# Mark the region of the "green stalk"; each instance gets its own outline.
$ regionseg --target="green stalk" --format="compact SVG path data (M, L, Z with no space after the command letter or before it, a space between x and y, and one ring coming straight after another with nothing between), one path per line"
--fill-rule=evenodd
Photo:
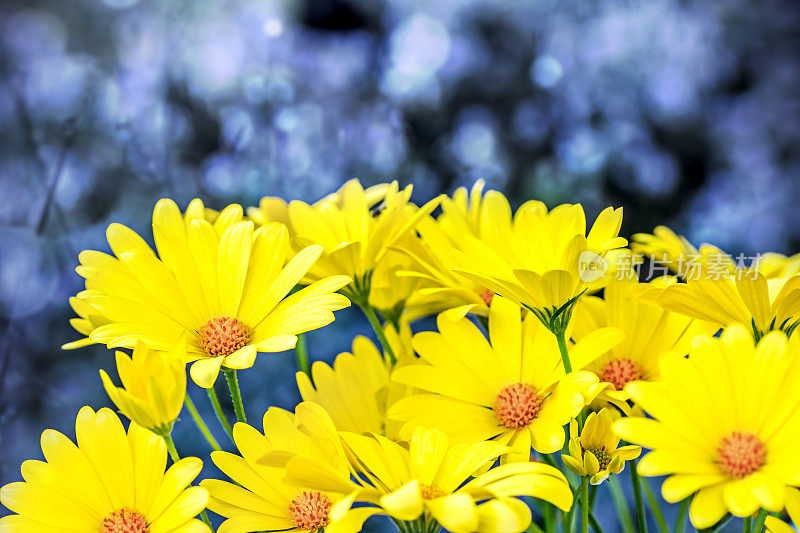
M750 517L746 517L743 522L743 532L746 533L752 533L752 518Z
M161 435L165 442L171 458L174 464L180 461L180 457L177 451L172 438L170 432L166 432ZM200 514L203 521L210 529L212 527L209 519L204 509Z
M634 528L632 520L625 496L623 491L616 476L610 476L608 483L613 502L617 511L621 527L624 533L634 533Z
M631 479L633 488L639 533L647 533L646 515L645 515L642 495L641 482L637 469L637 460L632 460Z
M230 438L231 442L234 442L232 429L222 408L215 390L214 390L213 386L207 390L208 395L218 420Z
M765 509L761 509L758 514L753 525L753 533L761 533L764 527L765 520L769 515Z
M669 530L657 499L653 492L648 480L644 479L642 482L649 507L659 527L660 533L669 533Z
M295 349L296 357L299 371L300 371L310 376L310 369L307 350L305 335L301 333L297 335L297 343Z
M690 502L690 498L686 498L681 502L675 524L674 533L683 533Z
M717 524L709 528L703 529L698 531L702 533L716 533L722 530L729 521L731 520L732 516L731 514L726 514L726 516L721 519Z
M397 360L393 350L386 337L382 326L373 307L366 301L362 302L356 302L362 310L371 325L383 347L384 351L389 355L390 361L394 366Z
M561 516L562 520L562 529L564 533L572 533L573 522L573 518L575 510L578 505L578 499L583 486L583 479L586 479L581 477L581 484L573 490L573 504L568 512L562 512Z
M185 399L185 404L193 419L197 427L203 435L214 451L218 451L222 449L221 448L217 441L211 433L207 425L198 411L187 391Z
M581 533L588 533L589 523L589 501L588 476L583 476L581 483L581 504L582 508L581 525Z
M589 514L589 518L592 526L594 530L598 533L604 533L604 532L601 526L593 514Z
M236 416L238 422L246 423L246 418L243 405L242 397L239 388L236 370L234 369L223 368L223 369L230 392L233 405Z
M562 360L563 365L566 373L568 374L572 372L572 366L570 361L567 347L566 334L565 328L558 330L555 334L560 352Z

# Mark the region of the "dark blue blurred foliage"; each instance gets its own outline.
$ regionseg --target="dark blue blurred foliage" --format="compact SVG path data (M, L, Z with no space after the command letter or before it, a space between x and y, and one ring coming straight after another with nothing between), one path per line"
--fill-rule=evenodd
M800 90L800 4L787 0L648 0L385 1L265 0L4 0L0 5L0 450L0 485L18 478L20 461L37 456L38 435L48 426L70 433L78 407L108 405L96 369L113 367L113 356L100 346L63 353L58 346L79 336L69 327L67 298L83 287L74 270L80 249L107 249L103 230L113 221L127 224L150 239L149 218L156 199L169 195L183 206L196 195L217 209L232 202L255 206L263 194L314 201L352 176L369 183L395 178L414 185L417 202L482 177L517 203L535 197L551 204L582 201L592 216L608 203L625 207L624 235L666 223L698 242L707 240L734 252L796 252L800 247ZM250 418L257 422L268 404L291 408L297 400L292 354L261 355L254 369L241 373ZM329 361L368 325L350 309L332 326L311 336L311 357ZM182 424L176 436L182 453L205 453L190 424Z

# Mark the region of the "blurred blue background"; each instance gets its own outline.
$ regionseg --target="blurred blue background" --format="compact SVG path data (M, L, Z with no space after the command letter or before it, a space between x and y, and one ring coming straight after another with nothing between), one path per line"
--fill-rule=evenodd
M159 197L170 196L183 206L196 195L217 209L232 202L255 206L263 194L313 201L353 176L370 183L394 178L414 185L417 202L483 178L518 204L526 199L584 203L591 217L607 204L625 206L624 235L666 223L697 242L709 241L733 252L796 252L800 246L797 203L800 171L800 5L792 1L567 0L467 1L179 0L4 0L0 6L0 461L0 485L18 478L20 461L36 455L40 430L50 426L69 433L79 406L107 404L96 369L113 367L113 356L101 347L63 353L58 346L78 336L69 328L67 298L83 287L74 270L80 249L107 249L103 233L109 221L123 222L149 238L150 211ZM293 355L260 356L255 369L242 374L251 418L258 420L268 404L291 408L297 400L293 377ZM348 347L354 331L368 331L357 312L344 311L335 325L311 337L312 358L327 360ZM204 454L190 424L182 424L177 437L182 453Z

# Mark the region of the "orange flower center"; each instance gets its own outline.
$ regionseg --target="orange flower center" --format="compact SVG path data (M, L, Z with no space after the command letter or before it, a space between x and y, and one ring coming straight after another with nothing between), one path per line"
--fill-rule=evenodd
M490 306L493 300L495 293L489 289L484 289L480 294L480 296L487 306Z
M250 340L252 332L250 328L240 321L232 317L222 316L224 317L213 318L199 329L199 343L201 348L211 357L222 357L230 355L239 349L247 345Z
M144 516L136 512L126 508L122 508L111 513L104 518L99 529L99 533L147 533L149 530Z
M427 500L432 500L444 496L445 492L435 486L420 484L421 493L422 497Z
M499 422L509 429L520 429L528 426L539 414L542 404L542 399L539 395L537 390L533 385L522 383L516 383L502 389L495 401L494 410Z
M722 440L718 448L718 463L721 470L732 478L740 479L758 471L764 464L766 457L766 450L764 445L758 437L750 433L734 432Z
M323 494L317 491L303 491L300 495L291 502L290 509L296 527L303 530L314 532L328 525L329 521L329 515L332 505L331 500Z
M603 367L600 372L599 377L602 382L611 383L618 391L623 390L626 384L630 382L643 379L643 374L638 364L627 358L613 359Z

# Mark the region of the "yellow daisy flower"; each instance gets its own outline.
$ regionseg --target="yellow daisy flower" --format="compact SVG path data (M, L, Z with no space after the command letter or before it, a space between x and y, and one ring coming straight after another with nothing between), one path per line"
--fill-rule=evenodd
M334 293L351 281L345 276L331 276L289 295L294 286L303 278L323 251L319 246L305 247L283 266L290 251L289 238L285 227L277 222L254 230L252 221L242 221L241 206L231 206L222 211L212 226L204 217L205 212L195 208L182 216L176 204L166 199L158 202L153 215L153 228L158 257L137 233L119 224L109 225L106 236L116 257L93 251L81 252L78 271L86 280L87 290L79 294L79 298L107 323L91 330L89 339L113 347L133 347L137 340L144 340L152 349L166 351L182 335L186 335L189 360L197 361L191 366L191 376L199 386L211 388L221 368L240 369L252 367L257 352L279 352L295 347L297 334L322 327L334 320L333 312L350 304L344 296Z
M406 421L409 428L419 425L439 428L458 441L473 442L492 439L512 447L516 453L505 456L504 460L529 460L531 447L541 453L554 453L564 445L564 426L581 411L598 382L597 376L588 372L575 372L565 375L556 339L529 313L522 321L520 306L501 297L495 297L490 308L488 325L489 340L466 317L454 322L441 313L437 322L439 332L420 332L413 337L413 347L426 364L413 364L394 370L392 380L430 392L401 399L389 409L390 418ZM622 340L622 332L613 327L594 331L569 349L575 370L579 370Z
M295 486L284 483L285 472L282 468L263 464L260 460L265 455L304 457L320 466L317 475L322 479L332 479L350 489L350 469L342 447L337 440L315 439L298 429L304 425L313 428L322 425L325 433L335 435L335 430L325 412L319 406L306 402L298 405L295 414L273 407L266 412L263 421L264 434L244 423L234 425L234 440L241 455L220 451L212 452L211 457L216 466L235 483L213 479L202 480L201 484L210 494L208 509L227 518L217 531L221 533L243 533L261 531L293 531L314 533L323 529L327 533L354 533L360 530L363 522L378 510L372 509L350 509L354 495L346 495L334 490L319 490L301 485ZM334 441L338 446L329 446Z
M639 297L643 301L655 303L670 311L710 322L721 327L737 323L750 328L756 341L770 331L778 329L791 334L800 320L800 274L790 274L781 278L767 279L760 271L740 270L733 275L706 276L702 275L685 283L668 283L642 292Z
M333 368L321 361L313 362L310 378L305 372L296 372L296 378L300 394L303 400L313 402L321 406L329 413L337 430L358 433L374 433L398 440L400 425L397 421L390 421L387 417L387 409L410 391L410 387L391 382L389 378L392 367L368 338L359 336L354 339L352 346L352 353L341 353L336 358ZM409 358L397 347L394 351L400 355L398 365L408 364Z
M677 502L693 495L690 510L691 522L698 528L707 528L718 522L727 512L740 517L751 516L760 508L775 512L783 510L785 487L800 485L800 463L797 459L797 440L800 434L800 339L788 340L782 332L769 333L755 346L746 329L737 325L725 330L721 338L697 337L688 359L680 356L665 356L661 362L661 382L655 383L640 381L627 384L626 391L652 418L625 418L615 422L615 430L625 440L652 449L639 463L638 473L648 476L669 475L661 488L667 502Z
M607 281L603 299L592 296L585 296L576 304L573 321L572 339L580 340L597 329L611 326L619 328L625 335L623 341L588 365L586 369L597 374L601 382L610 383L613 388L602 395L619 405L630 398L624 390L626 383L637 380L654 381L659 380L659 359L664 352L675 351L684 354L688 353L693 338L698 334L713 335L720 327L716 324L694 319L681 314L668 311L658 306L637 301L637 293L662 285L660 280L644 283L622 277L615 277Z
M779 518L770 516L766 518L765 524L767 533L798 533L796 528L800 523L800 491L796 488L787 488L785 499L786 513L788 513L789 519L794 523L795 527L790 524L785 522Z
M730 255L714 245L704 243L697 249L684 236L678 235L665 226L658 226L653 230L653 234L641 233L633 235L631 249L636 254L645 256L656 261L659 266L664 266L680 277L685 279L697 276L702 270L731 275L746 265L739 265ZM789 272L797 272L800 261L800 253L790 257L775 253L765 253L754 257L756 263L748 267L756 270L769 279L783 277Z
M355 478L363 488L356 500L369 502L380 507L380 511L401 522L417 521L425 530L434 531L438 529L437 523L453 533L467 533L486 531L516 533L526 530L531 520L530 509L516 496L530 496L545 500L566 511L572 506L573 495L566 480L558 469L539 463L516 463L494 468L473 478L474 473L495 462L508 448L497 443L452 444L443 432L418 426L406 447L379 435L362 435L346 432L339 433L360 476ZM338 484L318 475L315 465L298 456L287 464L287 481L293 483L308 483L322 490L338 488Z
M418 208L409 202L412 186L399 190L397 181L380 188L380 194L371 194L363 188L358 180L350 180L332 197L312 205L299 201L289 203L288 212L293 240L296 246L322 245L322 255L303 278L307 283L338 274L352 276L353 282L344 292L353 300L365 305L369 294L371 275L392 245L409 233L422 218L426 216L438 205L439 199L435 199Z
M103 385L111 400L124 415L141 426L161 435L168 435L181 410L186 393L185 352L185 340L181 339L168 354L149 349L143 341L137 341L131 357L120 351L116 352L117 369L123 387L116 387L108 375L104 370L100 370Z
M627 245L627 240L618 236L622 218L622 209L607 208L600 214L587 236L585 215L581 205L560 205L549 211L541 202L530 201L520 207L511 220L507 205L498 199L490 204L486 195L485 204L498 212L486 217L486 236L480 239L467 235L461 237L461 246L452 252L461 266L455 271L490 291L512 300L531 310L553 331L566 328L572 303L588 288L588 284L601 278L607 266L604 257L608 252Z
M76 421L77 446L61 433L50 429L44 431L40 440L45 461L31 460L23 462L21 469L24 482L9 483L0 489L0 502L14 514L0 518L0 531L11 533L32 533L36 532L65 533L78 531L108 533L128 532L137 533L210 533L210 528L195 518L205 507L209 496L204 488L188 486L202 470L202 460L195 458L185 458L175 463L165 472L167 449L163 439L132 422L127 433L119 419L111 410L103 408L96 412L85 406L78 414Z
M638 458L641 452L641 447L632 445L619 446L620 439L613 429L614 420L619 417L614 410L603 409L598 412L592 413L587 417L582 430L579 435L577 421L573 419L570 423L570 439L568 444L569 454L562 454L562 460L567 467L579 476L590 476L589 482L594 485L599 485L611 475L620 473L624 468L625 462Z
M399 250L412 258L412 267L399 274L407 278L424 280L425 284L419 291L419 305L430 310L432 315L447 310L451 318L459 318L469 313L485 316L494 293L483 284L468 279L458 273L457 269L465 266L452 251L470 252L463 247L465 237L478 240L492 249L493 257L507 262L513 259L505 250L506 244L498 236L512 231L511 209L505 196L496 191L490 191L483 195L484 180L477 180L469 194L464 186L457 189L452 198L442 197L442 214L436 219L427 216L417 224L418 238L408 240Z

